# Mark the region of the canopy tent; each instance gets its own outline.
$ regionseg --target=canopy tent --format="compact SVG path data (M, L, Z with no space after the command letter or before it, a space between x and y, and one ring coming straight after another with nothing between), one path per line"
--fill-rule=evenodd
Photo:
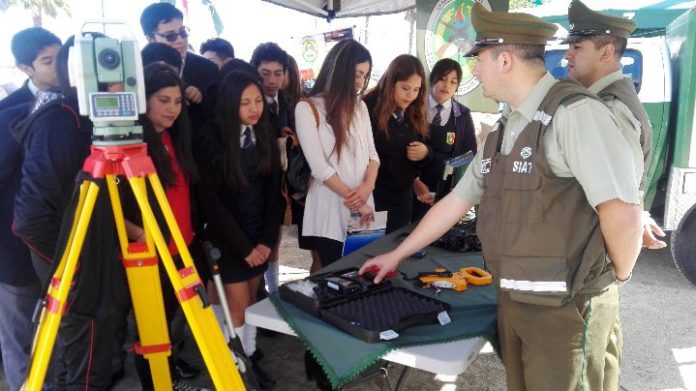
M263 0L271 3L298 11L306 13L329 20L339 17L352 17L377 15L395 13L403 11L411 8L415 8L416 0Z
M673 0L582 0L588 7L594 10L617 16L632 18L636 23L637 28L633 35L642 36L665 30L666 26L683 13L696 5L696 0ZM549 22L558 23L568 29L568 20L567 16L568 6L571 0L553 0L549 3L533 8L517 10L519 12L526 12L541 17Z

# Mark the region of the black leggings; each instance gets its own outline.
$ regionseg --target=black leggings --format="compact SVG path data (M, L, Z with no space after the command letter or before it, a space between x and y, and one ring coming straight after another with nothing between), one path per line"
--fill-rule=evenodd
M386 234L390 233L410 224L413 208L414 193L412 187L404 189L394 189L383 186L377 186L373 192L375 203L375 211L388 211L388 216L386 228Z
M321 237L311 237L315 251L317 251L322 267L325 267L336 261L342 257L343 247L343 242L337 241L332 239Z

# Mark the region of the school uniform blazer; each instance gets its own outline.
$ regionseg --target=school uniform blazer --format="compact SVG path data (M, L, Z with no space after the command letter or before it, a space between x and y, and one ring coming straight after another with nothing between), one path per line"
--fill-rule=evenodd
M22 87L12 93L0 101L0 111L10 107L29 102L33 102L36 98L29 88L27 79L24 83Z

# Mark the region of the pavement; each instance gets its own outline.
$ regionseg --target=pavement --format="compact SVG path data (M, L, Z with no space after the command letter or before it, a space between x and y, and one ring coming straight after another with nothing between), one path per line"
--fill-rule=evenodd
M644 250L635 268L632 281L621 288L621 317L624 335L621 391L677 391L696 390L696 288L683 278L672 264L669 248L656 251ZM410 377L404 390L477 391L499 391L506 390L504 368L498 358L487 345L465 371L457 377L442 376L417 370ZM260 364L277 380L276 390L315 390L314 385L306 380L303 362L304 347L296 337L280 335L273 338L258 336L258 344L266 356ZM281 247L281 281L287 281L305 277L311 261L308 253L298 249L295 226L284 227L283 241ZM387 369L387 376L378 376L346 388L348 390L387 390L395 385L403 367L392 363ZM129 357L124 380L115 385L114 390L139 390L139 383ZM203 363L192 340L183 352L183 356L192 363ZM192 384L211 387L210 379L204 371ZM0 391L8 390L4 375L0 374Z

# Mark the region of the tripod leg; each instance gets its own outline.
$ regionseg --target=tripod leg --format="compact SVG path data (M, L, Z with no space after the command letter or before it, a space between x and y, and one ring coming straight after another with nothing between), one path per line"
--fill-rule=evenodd
M223 336L212 310L209 306L205 294L205 287L197 273L187 247L168 202L164 191L156 174L151 172L148 177L159 205L163 213L169 230L184 264L184 269L177 270L151 208L148 203L144 178L140 177L130 177L129 181L141 211L144 222L148 228L148 235L152 236L159 254L185 315L214 384L217 390L244 390L245 387L229 352Z
M93 182L83 182L80 187L80 196L76 210L73 224L65 250L60 260L56 271L49 286L44 307L40 318L40 322L35 336L34 349L32 356L27 380L22 389L32 391L40 391L44 382L46 373L54 346L57 334L65 307L65 303L69 292L91 217L99 191L99 185Z
M157 256L153 249L145 243L128 243L125 227L123 212L117 188L117 181L114 175L105 175L122 252L122 262L125 269L131 296L134 314L138 330L139 342L134 349L136 353L144 356L148 361L152 376L153 384L157 390L171 390L172 386L168 358L171 353L171 345L168 333L168 328L162 295Z

